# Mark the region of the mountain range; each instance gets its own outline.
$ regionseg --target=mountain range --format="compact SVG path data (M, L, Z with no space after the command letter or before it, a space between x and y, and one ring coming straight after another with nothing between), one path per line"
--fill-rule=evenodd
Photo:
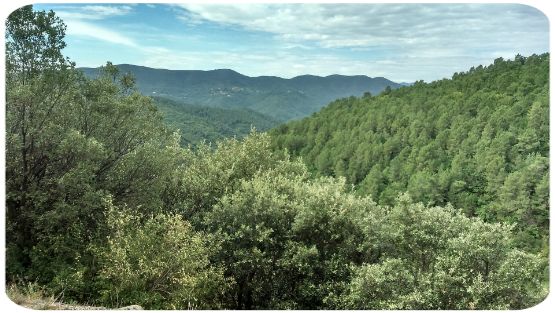
M285 122L301 119L308 116L326 106L332 101L353 95L359 97L366 92L373 94L381 93L388 85L393 90L404 86L382 77L373 78L362 75L354 76L332 75L324 77L309 75L303 75L288 79L271 76L249 77L228 69L220 69L207 71L195 70L177 70L157 69L141 66L122 64L118 68L123 72L130 71L137 79L136 86L144 95L159 96L183 103L228 109L241 108L247 108ZM84 72L85 76L93 78L97 75L99 68L78 68Z

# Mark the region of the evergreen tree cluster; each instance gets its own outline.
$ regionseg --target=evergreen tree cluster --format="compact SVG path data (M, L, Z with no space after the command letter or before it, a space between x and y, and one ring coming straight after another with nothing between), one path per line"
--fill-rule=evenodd
M381 205L392 206L399 192L408 192L415 201L443 206L450 203L469 217L477 216L485 221L515 223L520 248L536 252L547 249L549 230L549 54L526 56L517 55L514 60L496 59L492 65L473 67L468 72L455 73L452 78L426 83L420 81L409 87L385 91L375 96L367 93L361 98L338 99L310 117L277 126L269 132L274 150L287 150L293 157L301 157L315 176L344 176L349 184L354 184L357 194L370 196Z
M228 109L188 104L171 100L160 96L150 96L164 116L163 122L176 130L180 131L181 139L180 144L184 147L191 146L192 149L196 149L197 145L203 141L214 146L225 138L231 138L235 136L240 140L249 134L252 127L256 128L259 132L264 132L281 123L280 121L270 116L262 114L247 108L240 108Z

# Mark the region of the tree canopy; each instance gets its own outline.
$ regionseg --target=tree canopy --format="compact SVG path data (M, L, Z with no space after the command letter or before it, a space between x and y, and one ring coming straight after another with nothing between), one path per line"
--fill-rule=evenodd
M453 78L426 83L420 81L409 87L386 91L374 96L368 94L361 98L338 99L311 117L278 126L270 131L273 149L277 151L285 149L294 157L300 157L316 176L345 177L359 195L370 195L378 204L392 206L399 192L408 192L415 201L443 206L449 203L470 217L479 217L486 221L501 221L518 224L514 230L523 249L536 252L547 249L549 234L549 54L526 56L517 55L514 60L496 59L493 65L485 67L481 65L466 72L454 73Z
M279 124L280 121L270 116L245 108L226 109L214 107L203 106L188 104L171 100L160 96L151 96L155 104L164 116L162 122L179 131L181 138L180 144L184 147L190 146L193 150L203 141L215 147L217 142L221 141L225 138L231 138L235 136L240 140L249 134L252 127L256 128L259 132L264 132Z

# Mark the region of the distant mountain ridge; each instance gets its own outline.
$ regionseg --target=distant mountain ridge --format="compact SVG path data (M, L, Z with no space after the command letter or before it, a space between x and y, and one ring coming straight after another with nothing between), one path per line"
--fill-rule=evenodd
M353 96L361 97L367 91L373 94L381 93L388 85L393 89L401 88L402 85L381 77L372 78L364 75L353 76L333 75L324 77L309 75L303 75L288 79L271 76L249 77L228 69L220 69L208 71L194 70L177 70L157 69L141 66L122 64L118 68L123 72L130 71L137 79L136 87L145 95L165 97L172 100L191 104L225 108L248 108L284 121L299 119L308 116L337 99ZM98 72L98 68L79 68L87 77L95 77Z

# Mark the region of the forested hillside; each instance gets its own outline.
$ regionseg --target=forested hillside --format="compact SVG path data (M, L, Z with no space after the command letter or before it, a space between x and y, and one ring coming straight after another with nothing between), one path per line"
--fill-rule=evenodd
M455 75L455 79L386 91L379 95L339 100L311 118L278 127L272 134L252 132L241 141L232 138L220 141L215 149L201 143L194 150L179 145L179 135L162 122L164 117L151 98L136 91L134 77L108 62L93 79L84 76L63 53L66 25L52 12L35 12L30 4L11 13L6 22L5 230L6 288L61 301L117 308L135 304L147 309L450 309L527 309L543 301L549 292L548 237L548 55L519 57L514 61L497 60L493 66ZM291 158L285 147L306 159ZM341 153L331 148L346 144ZM336 125L326 119L335 114ZM355 193L349 183L357 183Z
M517 55L514 60L496 59L493 65L472 67L468 72L455 73L452 78L429 83L419 82L412 86L383 92L374 96L367 94L361 98L350 97L335 101L309 118L280 125L270 131L274 151L285 149L294 156L299 156L317 176L345 176L348 184L354 184L357 194L370 196L381 205L393 205L398 194L407 191L415 201L443 206L450 203L467 216L477 216L486 221L516 223L517 243L523 249L536 252L547 249L549 230L549 54L526 56Z
M137 89L145 95L161 96L175 101L198 105L225 108L249 108L260 113L271 116L283 122L302 118L309 115L325 106L331 101L352 95L360 96L367 91L378 93L382 91L388 86L394 89L402 86L382 77L332 75L325 77L306 75L285 79L271 76L251 77L246 76L229 69L221 69L209 71L187 70L174 70L156 69L135 65L123 64L118 66L122 72L131 71L137 79L136 84ZM78 68L85 73L85 77L94 78L98 73L99 68Z
M180 144L184 147L190 145L193 149L203 141L215 147L217 142L221 141L225 138L233 138L235 135L239 141L250 133L252 126L261 132L265 132L274 126L278 125L280 121L271 117L246 108L228 109L194 105L177 102L163 97L152 96L154 103L162 113L164 117L162 121L166 124L171 126L175 130L180 130L181 139Z

